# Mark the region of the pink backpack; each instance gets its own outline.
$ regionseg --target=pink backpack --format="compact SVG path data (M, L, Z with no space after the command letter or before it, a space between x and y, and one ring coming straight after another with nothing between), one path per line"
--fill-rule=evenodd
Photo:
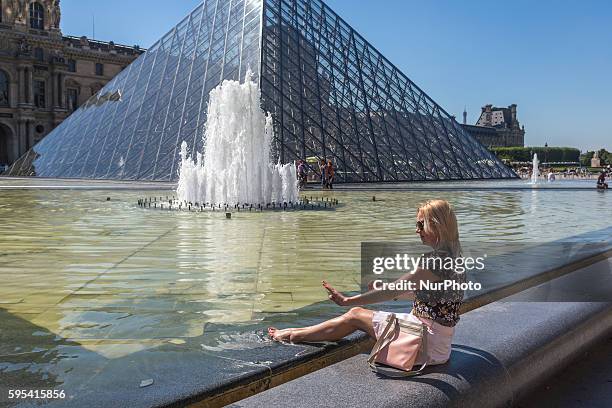
M393 314L389 314L385 323L385 327L382 332L372 350L368 359L371 370L389 377L406 377L415 375L421 373L428 363L427 348L427 336L428 330L427 326L415 317L415 321L411 320L399 319ZM413 370L416 361L424 362L418 370ZM384 366L393 367L402 371L390 369Z

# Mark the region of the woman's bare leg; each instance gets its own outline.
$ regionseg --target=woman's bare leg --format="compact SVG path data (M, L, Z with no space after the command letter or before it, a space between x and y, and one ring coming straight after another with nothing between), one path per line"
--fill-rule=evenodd
M272 327L268 329L270 336L279 341L302 342L331 341L336 341L357 330L362 330L375 339L375 335L372 322L373 311L359 307L353 307L346 313L336 318L331 319L316 325L300 328L292 328L279 330Z

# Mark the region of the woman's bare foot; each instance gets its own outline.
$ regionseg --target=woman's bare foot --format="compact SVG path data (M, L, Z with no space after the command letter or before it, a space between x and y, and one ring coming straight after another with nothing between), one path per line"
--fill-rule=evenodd
M285 342L290 342L291 340L290 338L292 329L282 329L280 330L273 327L269 327L268 329L268 333L271 338L276 341Z

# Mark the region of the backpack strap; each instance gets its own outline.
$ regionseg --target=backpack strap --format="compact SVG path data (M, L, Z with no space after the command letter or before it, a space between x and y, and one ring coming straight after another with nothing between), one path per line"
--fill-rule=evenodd
M376 363L375 360L380 351L391 342L395 328L398 323L395 314L391 313L386 320L387 323L382 333L373 347L367 361L372 371L382 374L386 376L396 378L410 377L421 373L427 365L427 359L418 370L404 371L389 367L385 367ZM427 326L422 323L422 341L420 350L427 351Z
M386 320L386 325L381 334L377 340L371 351L367 361L371 368L374 366L374 362L376 358L382 349L391 342L393 336L394 330L397 324L397 319L395 314L391 313Z

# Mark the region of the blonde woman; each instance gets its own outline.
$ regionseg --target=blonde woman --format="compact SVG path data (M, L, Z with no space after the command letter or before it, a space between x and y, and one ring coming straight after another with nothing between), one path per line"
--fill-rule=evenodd
M454 328L459 319L459 310L463 297L463 290L416 290L412 292L383 290L373 290L354 296L347 296L339 292L324 281L323 286L329 293L329 299L341 306L356 306L383 302L400 297L413 300L413 307L410 313L395 313L399 319L417 319L428 326L428 356L430 365L444 363L449 359ZM274 340L295 342L336 341L357 330L364 331L375 339L381 335L388 312L371 310L360 307L352 307L347 313L316 325L300 328L289 328L280 330L272 327L268 329L269 334ZM434 248L427 256L446 258L456 258L461 256L461 250L456 216L450 204L444 200L431 200L419 207L416 218L416 232L424 244ZM451 269L437 268L428 269L419 268L415 271L404 275L397 280L411 280L419 289L421 281L435 282L445 280L453 280L459 283L465 283L465 273L458 273Z

